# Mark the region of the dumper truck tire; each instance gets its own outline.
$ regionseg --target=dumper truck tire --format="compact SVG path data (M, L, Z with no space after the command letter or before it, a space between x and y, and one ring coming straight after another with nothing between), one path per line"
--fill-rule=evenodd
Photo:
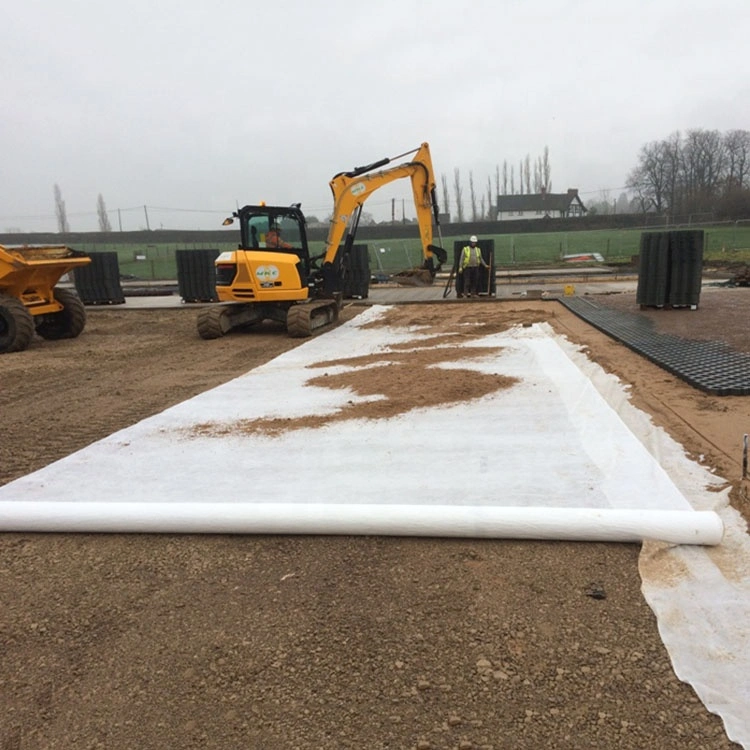
M52 340L75 338L83 331L86 321L86 312L83 303L77 295L72 290L55 288L53 292L56 301L63 305L63 309L56 313L50 313L39 316L36 325L36 331L43 339Z
M0 353L20 351L25 350L29 345L34 335L34 324L33 317L24 304L19 299L0 293Z

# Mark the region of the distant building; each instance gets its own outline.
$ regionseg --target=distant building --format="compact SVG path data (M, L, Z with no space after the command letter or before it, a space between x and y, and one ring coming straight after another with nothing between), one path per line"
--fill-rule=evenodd
M587 211L580 198L577 189L568 189L566 193L548 193L544 190L538 194L516 195L497 195L497 221L548 218L573 218L583 216Z

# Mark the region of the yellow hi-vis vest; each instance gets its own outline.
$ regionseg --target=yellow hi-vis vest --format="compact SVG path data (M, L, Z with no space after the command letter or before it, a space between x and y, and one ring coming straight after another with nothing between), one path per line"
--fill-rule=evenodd
M478 266L482 264L482 260L481 249L478 245L472 248L469 244L462 249L462 258L460 267L463 269L470 265L471 255L472 249L476 251L476 265Z

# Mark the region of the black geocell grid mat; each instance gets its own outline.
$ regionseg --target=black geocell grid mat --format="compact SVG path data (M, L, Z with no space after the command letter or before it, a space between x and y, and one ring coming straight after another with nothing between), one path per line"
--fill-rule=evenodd
M733 351L723 342L690 340L668 334L658 333L649 319L639 315L610 309L589 298L577 297L562 297L558 300L572 312L601 331L698 389L717 396L750 395L750 354Z

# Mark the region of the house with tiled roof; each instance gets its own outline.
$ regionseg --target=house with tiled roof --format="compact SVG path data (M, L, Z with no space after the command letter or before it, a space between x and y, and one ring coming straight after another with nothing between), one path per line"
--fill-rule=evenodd
M587 211L578 194L578 189L568 189L566 193L548 193L544 190L537 194L515 195L497 195L497 221L548 218L573 218L585 215Z

